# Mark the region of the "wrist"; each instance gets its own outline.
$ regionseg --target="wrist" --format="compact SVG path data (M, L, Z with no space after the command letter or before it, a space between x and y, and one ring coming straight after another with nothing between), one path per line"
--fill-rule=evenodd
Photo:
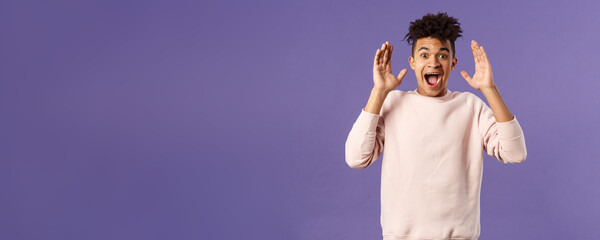
M365 106L364 110L373 114L379 114L381 110L383 104L389 92L383 89L373 88L366 106Z
M486 93L497 92L498 90L497 91L497 87L494 83L494 85L486 87L482 87L480 90L481 92L485 94Z
M387 94L391 91L389 90L378 88L373 87L371 93L376 95L380 95L387 96Z

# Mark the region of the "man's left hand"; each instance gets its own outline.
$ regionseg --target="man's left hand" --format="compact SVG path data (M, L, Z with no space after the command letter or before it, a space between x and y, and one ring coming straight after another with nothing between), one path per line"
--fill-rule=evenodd
M493 80L493 76L490 63L487 55L483 47L473 40L472 39L471 46L471 50L472 48L475 64L475 73L472 78L469 75L465 70L461 71L461 74L465 80L469 83L470 86L478 90L482 91L489 88L494 88L495 84Z

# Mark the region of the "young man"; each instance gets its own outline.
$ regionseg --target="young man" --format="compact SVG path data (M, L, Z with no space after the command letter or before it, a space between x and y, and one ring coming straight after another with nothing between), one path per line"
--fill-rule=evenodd
M473 88L482 92L492 110L477 96L468 92L454 92L447 89L448 77L457 64L454 42L462 33L458 20L442 12L437 15L429 14L410 24L409 31L405 38L412 44L412 55L408 59L418 81L418 88L407 92L396 90L406 73L406 69L401 70L397 78L392 74L390 65L393 48L387 41L375 54L373 72L374 86L366 106L361 112L351 130L346 141L346 162L350 167L358 169L369 167L383 152L381 180L381 223L384 240L408 239L413 240L454 239L467 240L478 239L480 232L480 194L483 166L483 150L503 163L520 163L526 159L526 148L523 132L517 120L504 103L493 79L490 63L483 47L473 40L471 46L475 62L475 72L472 77L462 70L461 75Z

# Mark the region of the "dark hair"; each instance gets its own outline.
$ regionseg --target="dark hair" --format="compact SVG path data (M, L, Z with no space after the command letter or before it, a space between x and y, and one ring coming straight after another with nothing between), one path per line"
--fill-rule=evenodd
M450 40L453 58L455 54L455 46L454 42L458 37L462 37L461 33L462 33L458 19L448 16L447 13L438 12L436 15L430 13L410 23L409 31L404 38L409 44L412 44L412 53L414 56L415 44L418 39L429 37L437 38L439 40L443 42Z

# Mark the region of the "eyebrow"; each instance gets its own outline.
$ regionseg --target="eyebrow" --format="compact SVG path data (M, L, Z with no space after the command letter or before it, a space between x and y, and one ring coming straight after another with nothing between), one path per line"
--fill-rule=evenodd
M439 51L445 51L449 52L449 49L445 47L443 47L439 49L441 50ZM430 49L426 47L422 47L417 51L426 50L430 50Z

